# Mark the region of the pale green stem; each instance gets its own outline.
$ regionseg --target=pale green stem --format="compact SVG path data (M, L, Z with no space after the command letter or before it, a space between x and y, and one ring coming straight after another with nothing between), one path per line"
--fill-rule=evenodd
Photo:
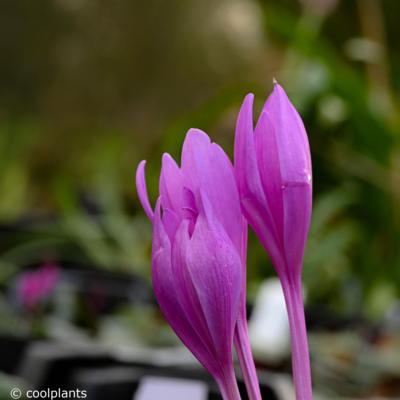
M245 309L243 313L239 313L240 315L236 324L235 331L234 342L247 391L249 400L262 400L261 396L259 384L249 339Z
M291 334L292 354L292 364L293 378L296 395L296 400L312 400L312 387L310 361L306 328L301 284L300 279L294 283L289 279L282 279L282 285L287 308Z

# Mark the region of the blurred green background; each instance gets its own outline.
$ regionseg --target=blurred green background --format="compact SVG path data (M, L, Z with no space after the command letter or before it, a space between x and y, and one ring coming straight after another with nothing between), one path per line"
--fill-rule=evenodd
M400 292L400 216L398 211L400 179L399 128L400 53L398 19L400 4L394 1L345 1L323 0L283 1L232 0L212 1L133 1L47 0L39 2L2 0L0 18L0 220L5 223L41 216L59 216L60 220L21 237L4 239L0 256L2 275L12 274L13 267L43 257L44 247L55 257L67 257L64 247L77 246L86 257L103 267L128 269L138 267L146 274L144 247L133 245L145 237L136 231L147 230L134 188L134 171L140 159L147 159L150 194L155 200L161 153L166 151L178 158L185 133L191 126L205 130L231 154L236 113L245 94L251 91L257 95L256 112L271 90L273 76L282 83L303 117L310 138L313 160L315 201L313 222L304 270L304 281L309 290L309 300L330 305L346 312L361 309L378 317ZM260 278L272 274L263 251L252 236L249 257L249 280L256 284ZM102 222L88 218L83 202L99 211Z
M50 260L66 263L86 263L100 269L137 275L149 280L150 227L138 202L134 184L135 169L140 159L146 159L150 197L155 201L161 154L168 151L178 160L184 135L191 126L203 129L231 155L236 115L244 95L255 92L257 113L272 89L273 76L281 83L303 117L309 136L313 162L314 186L314 213L303 273L309 306L322 306L342 315L360 315L378 324L399 304L400 290L400 23L400 2L388 0L201 0L98 1L90 0L0 0L0 218L2 229L0 240L0 282L5 294L21 269ZM261 281L274 273L266 255L254 235L250 235L248 275L250 301Z

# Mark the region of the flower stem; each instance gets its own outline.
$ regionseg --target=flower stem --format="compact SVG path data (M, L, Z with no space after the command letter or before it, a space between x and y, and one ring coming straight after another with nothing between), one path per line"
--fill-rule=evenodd
M220 379L216 379L222 395L223 400L241 400L236 378L234 371L233 366L228 369L227 373Z
M244 308L244 312L239 312L239 317L237 321L235 329L234 342L243 376L248 394L249 400L262 400L258 379L249 341L248 330L246 318L246 312Z
M301 283L300 279L294 282L289 279L282 279L282 285L287 308L291 335L292 353L292 364L294 387L295 385L296 400L312 400L312 389L311 376L310 361L305 320L303 299Z

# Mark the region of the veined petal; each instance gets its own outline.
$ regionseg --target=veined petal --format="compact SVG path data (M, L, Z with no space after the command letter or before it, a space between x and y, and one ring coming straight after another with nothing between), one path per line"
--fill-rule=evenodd
M241 220L242 232L242 238L241 257L244 268L244 276L246 276L247 255L247 251L248 233L248 224L246 219L243 215ZM246 284L246 280L244 278L244 284Z
M178 230L172 251L172 266L177 289L175 296L179 299L183 312L193 328L198 334L204 346L211 350L215 357L215 348L212 337L208 328L207 321L207 317L204 313L199 300L197 291L193 284L191 276L187 264L187 256L188 250L191 244L189 234L189 221L183 220ZM203 254L202 257L207 258L207 254Z
M167 250L171 248L171 242L167 234L161 214L161 198L159 197L156 203L155 211L153 223L152 242L152 255L155 255L160 249ZM169 265L171 262L169 260Z
M207 370L214 376L219 376L220 371L215 362L215 357L210 348L204 344L203 339L187 319L179 301L177 295L177 290L176 277L172 268L171 245L169 238L164 229L160 213L160 201L158 201L156 207L156 211L154 220L152 262L152 279L154 292L158 303L163 314L177 335Z
M272 263L279 275L279 270L285 267L285 261L284 254L282 254L282 247L275 231L275 225L265 203L260 203L256 197L248 197L242 199L242 207L243 213L247 220L271 258Z
M262 185L258 168L253 129L253 117L252 113L253 101L254 95L250 94L246 96L239 113L236 126L235 141L235 172L240 194L243 213L249 223L270 255L274 265L282 265L283 261L279 237Z
M278 239L280 237L280 247L283 248L282 238L283 232L283 209L282 186L283 186L280 167L280 160L276 128L267 113L263 112L260 117L255 129L254 137L257 160L262 185L267 203L274 221Z
M204 203L204 208L208 210L206 214L201 213L198 217L187 254L187 266L202 309L207 318L206 322L219 358L231 362L233 334L238 315L243 273L242 264L240 255L217 218L213 213L205 193L200 193Z
M311 218L312 202L312 189L310 184L306 184L289 185L284 188L283 193L284 212L285 222L284 241L285 257L290 271L294 273L294 277L299 276L302 268L303 257Z
M181 219L180 221L179 215L176 214L176 212L170 209L166 208L163 209L162 221L165 231L168 235L170 241L172 244L175 238L176 232L180 224ZM162 203L162 199L160 195L160 203Z
M276 83L273 92L268 99L263 110L268 116L268 123L273 126L279 151L279 155L281 174L283 184L298 183L302 182L311 184L311 159L307 135L302 121L298 113L288 98L282 87Z
M266 176L264 185L269 191L267 196L269 201L275 201L277 206L273 207L275 218L283 218L277 222L283 242L283 251L285 255L287 267L291 273L300 272L306 240L310 222L312 202L311 159L307 135L302 121L298 113L279 84L275 84L273 92L265 104L263 113L266 117L266 131L260 135L262 145L258 154L262 157L265 155L265 162L259 160L263 172ZM267 141L272 141L273 137L274 142L271 146L274 150L269 152L265 149ZM282 197L277 194L279 182L278 167L280 172L281 188ZM278 206L282 203L282 209ZM266 165L269 160L270 166Z
M211 203L216 216L239 252L242 246L242 231L243 227L237 222L241 220L240 200L232 165L229 159L222 149L216 144L211 142L206 134L197 130L190 130L188 133L184 143L182 155L182 170L184 174L184 180L188 176L188 185L195 194L197 203L200 204L199 193L199 189L205 192Z
M209 148L208 161L207 167L200 173L201 185L200 189L210 202L215 218L222 226L225 232L232 242L239 254L242 252L243 238L243 226L240 222L242 217L239 194L235 179L233 167L228 157L218 144L212 143ZM200 201L203 203L204 199Z
M248 196L253 193L259 193L261 196L261 185L256 158L253 133L253 108L254 94L248 94L245 98L239 112L236 124L234 152L234 161L235 173L239 189L241 196Z
M194 193L188 188L184 186L182 196L182 214L183 218L189 220L189 232L190 236L192 235L197 218L198 214L198 210Z
M183 175L184 185L196 194L197 190L200 185L198 170L203 168L207 156L210 143L210 139L206 133L198 129L190 129L187 133L182 148L181 163L181 167Z
M145 167L146 161L144 160L139 163L137 168L136 175L136 186L139 199L146 214L152 223L154 218L154 213L151 207L148 197L146 184L145 179Z
M167 153L164 153L162 159L162 167L161 171L160 178L159 188L163 203L163 207L168 208L172 210L179 215L181 213L182 201L182 190L183 186L182 181L182 174L180 169L173 158Z

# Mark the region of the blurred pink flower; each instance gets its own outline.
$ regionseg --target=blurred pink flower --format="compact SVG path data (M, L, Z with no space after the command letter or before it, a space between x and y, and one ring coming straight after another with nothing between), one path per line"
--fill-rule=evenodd
M59 280L60 270L59 266L54 263L44 263L39 269L22 273L19 277L16 284L17 296L22 306L30 310L36 309L51 293Z

